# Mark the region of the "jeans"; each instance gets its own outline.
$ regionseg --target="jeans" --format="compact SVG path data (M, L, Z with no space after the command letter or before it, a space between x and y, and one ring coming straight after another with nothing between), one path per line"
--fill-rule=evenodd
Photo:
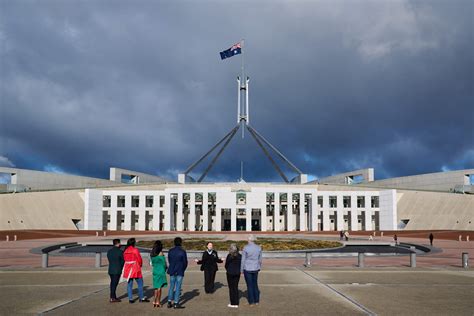
M136 278L134 279L129 279L127 286L128 298L129 300L133 300L133 294L132 296L133 286L133 280L136 280L138 286L139 298L141 300L145 299L144 298L143 289L143 279L141 278Z
M183 280L183 276L175 275L171 275L170 278L170 286L168 292L168 301L172 301L176 304L178 304L181 293L181 288Z
M117 299L116 293L116 289L119 283L121 275L119 274L109 274L111 280L110 285L110 298L113 299Z
M247 285L248 295L248 300L249 304L252 304L259 303L260 293L258 286L258 271L248 271L244 270L244 277Z

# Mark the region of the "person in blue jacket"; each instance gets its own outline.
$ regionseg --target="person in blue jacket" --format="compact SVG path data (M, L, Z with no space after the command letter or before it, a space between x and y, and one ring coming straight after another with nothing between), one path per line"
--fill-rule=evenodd
M186 251L182 247L182 238L176 237L174 240L175 247L169 250L168 255L168 263L169 261L168 271L167 271L170 276L170 286L168 292L168 302L167 307L170 308L180 309L185 307L179 304L179 300L181 293L181 288L184 276L184 273L186 269L188 264L187 255Z

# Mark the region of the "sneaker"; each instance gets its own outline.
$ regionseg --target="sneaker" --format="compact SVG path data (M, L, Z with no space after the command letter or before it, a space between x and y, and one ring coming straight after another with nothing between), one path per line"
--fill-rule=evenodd
M230 308L238 308L238 305L234 305L228 304L227 306Z
M147 298L145 298L138 301L141 303L148 302L149 302L151 301Z
M183 309L186 307L179 305L181 304L174 304L174 309Z
M168 308L172 308L173 306L171 302L172 301L168 301L167 306Z
M131 304L135 303L135 301L133 300L129 300L130 305Z

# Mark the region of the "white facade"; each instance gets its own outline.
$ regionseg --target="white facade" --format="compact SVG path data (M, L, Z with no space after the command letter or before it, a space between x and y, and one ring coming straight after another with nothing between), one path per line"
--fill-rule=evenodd
M289 231L382 230L396 229L397 223L396 195L395 190L377 191L320 191L317 186L303 185L240 184L199 184L165 185L153 190L109 190L87 189L85 196L85 229L179 231Z

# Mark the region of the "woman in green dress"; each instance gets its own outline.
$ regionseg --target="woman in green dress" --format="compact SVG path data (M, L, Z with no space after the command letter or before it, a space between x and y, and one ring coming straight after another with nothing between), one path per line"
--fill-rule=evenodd
M153 248L150 254L150 259L153 270L153 286L155 290L154 293L154 299L153 303L154 307L161 307L161 296L163 287L167 287L166 270L167 269L165 256L162 251L163 247L161 241L157 240L154 244Z

